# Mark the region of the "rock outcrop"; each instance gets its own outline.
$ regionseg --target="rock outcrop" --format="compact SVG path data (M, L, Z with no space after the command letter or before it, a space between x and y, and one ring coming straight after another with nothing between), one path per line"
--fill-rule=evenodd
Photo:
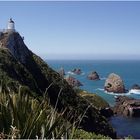
M68 75L68 77L67 75L65 79L68 83L68 84L72 86L72 87L76 87L83 86L83 85L80 81L73 77Z
M131 90L140 90L140 85L136 84L134 84L131 88Z
M8 32L6 33L5 33L1 36L0 41L0 45L1 43L0 47L3 48L8 48L14 57L22 63L25 64L29 56L32 55L32 54L24 43L23 40L23 39L18 33Z
M18 86L27 87L34 96L38 97L39 100L41 100L41 96L43 96L47 88L47 96L49 99L50 103L53 107L56 106L56 102L57 102L57 106L56 110L59 112L65 110L63 116L66 120L68 116L69 118L70 116L71 120L75 119L78 119L80 115L85 113L85 115L81 121L80 126L83 129L87 131L94 132L98 134L101 134L112 137L112 138L116 138L116 134L113 129L105 118L100 114L99 110L93 107L86 101L81 97L77 95L77 94L64 78L61 77L59 73L56 72L51 68L38 56L29 50L24 43L23 39L22 38L19 33L15 32L11 33L5 33L1 35L0 40L0 77L2 85L2 86L1 90L5 90L6 87L8 91L15 90L19 90ZM72 114L71 116L69 115Z
M87 77L89 80L100 80L98 73L95 71L94 71L90 73Z
M120 97L116 98L116 105L114 106L114 110L113 108L115 114L122 115L128 117L140 117L140 99L136 99L123 96L118 96Z
M125 89L124 83L120 76L114 73L111 73L108 77L106 81L105 82L104 88L107 92L120 93L125 93L126 92Z
M78 68L76 68L71 71L72 72L77 75L80 75L82 72L82 70Z

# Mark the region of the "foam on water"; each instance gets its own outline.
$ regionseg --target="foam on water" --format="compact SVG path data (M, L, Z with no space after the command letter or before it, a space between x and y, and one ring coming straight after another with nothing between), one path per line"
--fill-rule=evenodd
M95 90L104 91L104 89L102 88L98 88Z
M135 94L140 95L140 90L133 89L128 91L129 92L124 93L120 93L108 92L106 91L102 88L98 88L95 90L104 91L104 93L112 95L121 96L129 96L127 95Z
M127 96L131 94L130 92L122 93L118 93L103 91L107 94L119 96Z
M101 77L100 80L106 80L108 78L104 77Z
M72 75L76 75L78 74L73 73L75 72L69 71L65 73ZM85 73L83 72L80 74L79 75L85 75Z
M134 94L139 94L140 96L140 90L135 89L131 89L130 91L129 89L129 93Z
M73 75L77 75L71 71L68 71L67 74Z

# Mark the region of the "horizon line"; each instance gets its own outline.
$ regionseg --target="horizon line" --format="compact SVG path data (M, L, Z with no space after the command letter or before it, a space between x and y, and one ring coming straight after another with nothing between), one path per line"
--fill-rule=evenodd
M46 58L43 60L47 61L45 60L52 61L73 61L71 60L76 61L140 61L140 59L48 59Z

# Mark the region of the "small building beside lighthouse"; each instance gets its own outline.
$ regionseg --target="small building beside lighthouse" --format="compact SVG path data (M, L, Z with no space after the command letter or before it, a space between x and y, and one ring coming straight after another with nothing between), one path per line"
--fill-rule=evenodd
M8 22L7 28L7 32L15 32L15 24L13 20L12 19L11 17L10 20Z

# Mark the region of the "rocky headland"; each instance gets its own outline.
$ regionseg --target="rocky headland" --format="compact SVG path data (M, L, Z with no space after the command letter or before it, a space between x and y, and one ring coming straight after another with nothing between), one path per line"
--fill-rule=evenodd
M82 119L79 127L86 131L90 132L94 132L97 134L101 134L112 137L112 138L116 138L116 134L111 126L108 122L106 118L102 116L99 110L93 106L82 97L78 95L65 79L60 76L60 74L55 71L51 68L38 56L28 49L19 33L15 32L8 32L2 34L0 38L0 78L2 83L1 88L2 91L5 92L7 91L14 92L18 91L21 86L26 88L31 95L37 97L40 101L44 94L47 90L47 97L49 100L52 107L55 107L58 112L65 110L63 116L65 119L69 119L67 117L71 117L71 120L78 118L81 114L85 113ZM57 106L55 105L57 101ZM72 115L70 116L70 111Z

